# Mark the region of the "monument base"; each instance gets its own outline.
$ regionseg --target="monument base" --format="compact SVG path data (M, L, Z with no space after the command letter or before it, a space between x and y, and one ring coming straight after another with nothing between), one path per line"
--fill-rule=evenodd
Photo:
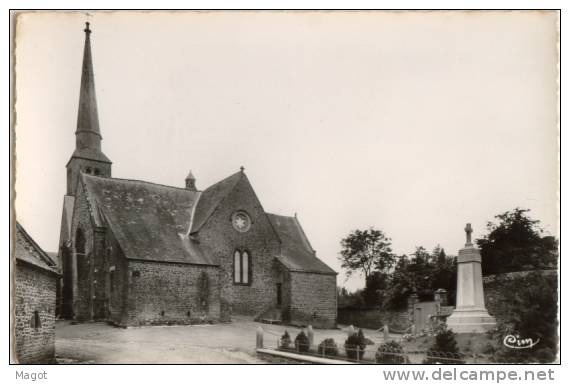
M453 312L447 319L447 327L456 333L484 333L496 327L496 319L488 313L486 309L474 309L460 308L453 311Z

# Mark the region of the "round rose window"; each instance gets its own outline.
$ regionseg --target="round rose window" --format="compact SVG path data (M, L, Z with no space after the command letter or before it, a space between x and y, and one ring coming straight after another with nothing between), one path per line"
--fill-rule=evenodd
M237 211L239 212L235 212L232 216L232 224L235 229L239 232L246 232L250 229L251 225L251 220L247 213L246 213L242 211Z

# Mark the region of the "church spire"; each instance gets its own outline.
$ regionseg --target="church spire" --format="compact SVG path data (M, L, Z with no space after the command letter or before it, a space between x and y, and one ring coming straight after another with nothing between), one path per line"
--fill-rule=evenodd
M93 65L92 60L90 36L91 32L90 27L90 23L86 21L85 34L85 43L84 48L80 92L76 137L76 146L79 150L88 148L101 151L101 135L99 125L95 88Z
M75 133L76 137L76 147L70 160L67 165L68 174L67 175L67 195L74 195L79 174L83 172L104 177L111 177L111 162L101 150L101 142L102 138L99 125L97 105L95 91L95 87L90 35L91 35L90 23L86 21L84 30L85 34L85 38L79 100L77 124Z

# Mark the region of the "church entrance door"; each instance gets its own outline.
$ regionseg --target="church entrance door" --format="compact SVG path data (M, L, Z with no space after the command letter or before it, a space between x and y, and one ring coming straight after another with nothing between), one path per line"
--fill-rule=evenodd
M281 307L282 303L282 285L281 283L277 283L276 285L277 291L276 289L277 295L277 307Z

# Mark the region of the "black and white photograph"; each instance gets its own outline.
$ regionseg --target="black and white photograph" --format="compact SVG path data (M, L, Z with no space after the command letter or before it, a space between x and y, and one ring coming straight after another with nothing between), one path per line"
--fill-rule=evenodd
M123 10L11 11L11 83L10 364L85 365L146 364L226 364L465 365L560 364L560 41L560 10Z

